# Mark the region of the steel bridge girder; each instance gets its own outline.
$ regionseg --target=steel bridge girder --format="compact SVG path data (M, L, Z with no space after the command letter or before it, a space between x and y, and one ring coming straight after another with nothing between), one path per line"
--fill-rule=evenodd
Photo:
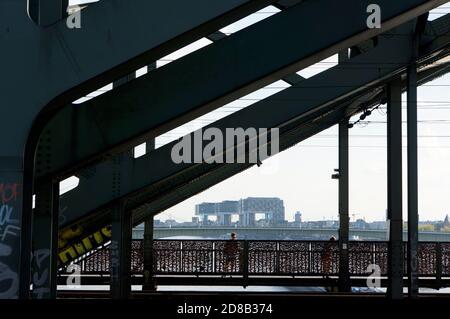
M381 29L368 29L366 23L367 16L366 9L370 1L353 0L341 1L319 0L300 3L237 33L152 72L126 85L80 105L64 109L47 128L51 132L53 142L57 145L58 153L53 154L51 169L38 172L37 177L52 175L56 173L72 173L82 165L102 155L123 150L133 141L137 144L145 141L231 101L351 46L413 18L441 1L427 1L411 0L399 2L383 1L383 23ZM298 40L286 35L286 30L296 29ZM332 33L323 26L322 20L335 27ZM314 29L314 38L310 37Z

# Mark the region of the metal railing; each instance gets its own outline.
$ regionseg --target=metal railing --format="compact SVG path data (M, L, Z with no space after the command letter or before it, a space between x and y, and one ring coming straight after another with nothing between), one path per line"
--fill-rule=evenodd
M219 275L232 274L245 276L310 276L339 275L339 253L338 242L318 241L259 241L193 240L153 240L153 275ZM351 276L365 276L370 274L369 265L375 264L380 267L382 276L387 276L388 243L379 241L357 241L349 243L349 271ZM434 277L438 280L444 276L450 276L450 243L432 242L420 242L418 254L419 266L419 276L424 277ZM90 255L79 263L83 275L109 275L109 248L106 247ZM143 240L133 240L132 245L131 271L134 275L143 273ZM405 244L405 273L406 271L406 242Z

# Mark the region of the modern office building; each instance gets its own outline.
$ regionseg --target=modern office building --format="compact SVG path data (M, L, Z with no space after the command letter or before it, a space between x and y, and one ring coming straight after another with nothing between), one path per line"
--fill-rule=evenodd
M256 226L256 215L263 215L266 222L271 225L279 225L284 223L285 219L285 211L283 201L278 198L249 197L245 199L241 199L237 201L226 201L215 203L203 203L196 205L196 215L200 216L204 224L207 224L209 216L216 216L217 220L217 224L224 226L230 226L232 223L232 216L235 215L239 216L239 225L244 226Z

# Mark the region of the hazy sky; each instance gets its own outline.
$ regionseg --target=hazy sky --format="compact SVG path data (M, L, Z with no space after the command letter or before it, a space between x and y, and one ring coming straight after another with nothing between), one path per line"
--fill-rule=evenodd
M284 200L287 219L292 220L296 210L301 211L305 220L337 219L337 181L330 178L334 168L338 168L337 127L333 127L298 145L265 161L261 167L254 167L211 188L167 210L155 218L164 220L170 218L189 222L194 214L195 203L238 199L253 196L278 197ZM419 211L421 220L442 219L450 210L450 74L419 88L419 139ZM363 127L356 126L350 130L350 218L364 218L368 221L385 220L387 202L386 197L387 174L386 169L386 123L386 118L384 105L380 110L376 110L367 120L376 122ZM254 93L243 100L236 101L160 137L156 141L158 147L191 131L238 110L258 100L288 87L286 83L279 81L271 86ZM230 34L249 24L275 14L278 10L273 7L269 7L221 31ZM186 48L159 60L158 67L212 42L203 39ZM308 77L335 65L336 57L332 57L299 73ZM450 11L450 2L431 13L430 20ZM406 147L403 154L404 166L404 216L406 213ZM406 136L406 124L402 132ZM71 1L72 4L85 1Z

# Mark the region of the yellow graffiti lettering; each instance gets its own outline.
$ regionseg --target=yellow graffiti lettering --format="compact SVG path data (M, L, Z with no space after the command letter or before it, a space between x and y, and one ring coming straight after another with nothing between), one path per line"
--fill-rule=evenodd
M104 239L101 233L99 232L101 231L98 231L93 234L95 240L97 244L102 244L104 240Z
M74 247L79 255L81 255L85 253L86 252L84 247L82 243L77 243L72 247Z
M87 249L85 250L91 251L89 250L93 249L93 247L91 241L89 237L87 237L83 239L82 242L83 243L85 248Z
M59 255L60 260L63 265L83 255L97 247L103 244L112 237L112 229L111 225L109 225L104 227L92 234L84 238L79 242L74 244L62 251ZM59 244L61 249L64 248L60 246L68 243L60 238ZM66 236L69 234L67 231ZM71 234L75 235L74 233Z
M77 236L79 236L82 234L83 230L83 228L77 225L77 226L72 227L61 231L60 237L65 240L69 240Z
M59 257L62 263L64 264L68 262L69 260L69 258L66 256L69 255L70 257L70 259L74 259L77 257L77 254L74 248L75 247L70 247L59 253Z
M67 241L63 240L60 238L59 239L58 244L58 248L60 249L64 248L67 244Z
M101 231L103 234L104 235L108 238L111 238L112 236L112 228L111 226L107 226L103 228L102 227Z

